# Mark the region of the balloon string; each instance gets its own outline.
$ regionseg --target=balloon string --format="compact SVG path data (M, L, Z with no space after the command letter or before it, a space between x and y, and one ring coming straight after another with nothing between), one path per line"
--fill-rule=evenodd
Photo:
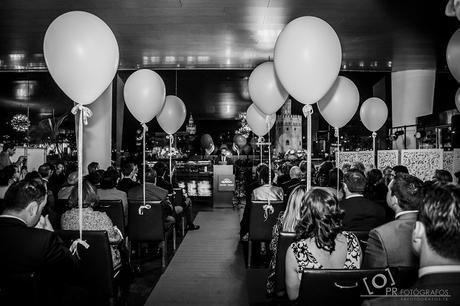
M268 133L268 158L269 176L269 183L270 187L272 185L271 174L271 150L270 146L271 142L270 135L270 117L268 116L266 116L267 129Z
M304 115L307 119L307 190L309 191L311 188L311 164L312 166L311 157L311 129L312 125L311 122L311 118L313 111L313 109L311 105L305 105L302 110Z
M340 141L339 132L339 128L336 127L335 129L335 133L337 138L337 151L336 158L337 176L337 196L339 196L340 184Z
M375 162L376 156L376 139L377 133L375 131L372 133L373 143L373 160L374 168L376 168L376 166L377 166Z
M82 206L83 200L82 202L83 192L82 187L83 179L82 181L83 176L82 167L82 157L83 135L83 120L84 112L80 107L79 120L79 125L78 130L79 128L78 137L78 194L79 216L79 239L82 240L82 231L83 223Z
M146 137L146 131L148 131L148 128L146 124L145 123L141 123L141 124L143 128L143 205L145 205L146 201L146 157L145 159L146 143L145 139Z
M173 135L171 134L167 136L169 136L169 168L170 182L172 185L172 149Z

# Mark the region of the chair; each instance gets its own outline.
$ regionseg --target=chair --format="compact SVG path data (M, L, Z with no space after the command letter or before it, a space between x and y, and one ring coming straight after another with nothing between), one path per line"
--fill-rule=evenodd
M408 270L402 270L398 268L383 268L381 269L368 269L354 270L332 269L318 269L304 270L299 290L298 305L360 305L364 299L372 298L379 295L385 295L387 289L392 288L404 289L409 285L408 278Z
M161 201L146 201L144 206L143 201L129 201L128 208L128 234L130 242L134 241L147 242L160 242L162 247L162 268L166 268L167 248L167 233L172 231L173 239L173 250L176 250L176 237L175 224L171 224L167 227L164 223Z
M78 254L80 258L80 272L79 285L85 288L90 292L94 299L104 301L113 306L116 295L114 283L117 273L114 274L111 250L109 243L108 235L106 231L83 231L83 239L91 246L87 249L78 244ZM74 231L62 230L57 233L69 248L73 241L79 238L79 231Z
M182 189L183 188L173 188L174 193L173 194L172 202L174 206L181 206L183 200ZM185 235L186 227L185 210L180 216L181 222L181 232L183 238Z
M276 262L275 273L275 294L278 298L286 295L285 280L285 263L286 253L289 246L293 243L296 236L296 232L287 232L281 231L279 234L277 248Z
M39 281L36 272L32 272L30 273L23 273L5 274L5 273L0 276L0 305L27 305L35 303L38 299L43 300L43 294L40 294ZM24 294L25 291L28 294Z
M114 226L115 225L120 230L124 238L126 236L125 233L125 219L122 201L120 200L99 200L99 204L97 208L95 208L95 210L103 212L105 212L111 220Z
M369 235L369 231L349 231L352 233L357 237L361 248L363 256L367 246L367 242Z
M265 211L263 207L269 202L265 201L252 201L249 210L249 226L248 249L248 268L252 267L251 266L252 256L252 245L253 241L270 241L272 237L272 230L277 221L278 216L281 210L285 210L286 204L282 201L270 201L270 203L273 207L273 213L266 213L267 218L265 220Z

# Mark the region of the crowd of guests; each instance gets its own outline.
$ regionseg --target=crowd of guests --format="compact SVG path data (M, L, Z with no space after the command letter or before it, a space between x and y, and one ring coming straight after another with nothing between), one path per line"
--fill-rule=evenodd
M78 260L64 245L58 236L54 234L55 230L80 230L79 213L78 174L74 166L66 167L63 162L52 165L48 163L42 164L37 171L26 172L21 179L19 165L11 162L0 170L0 258L1 282L8 281L14 274L30 272L38 273L41 279L53 280L53 283L65 283L62 272L70 273L78 268ZM117 228L105 212L97 210L100 200L120 200L125 214L125 224L128 224L128 206L130 200L143 200L142 179L138 180L138 167L132 162L128 161L122 164L121 173L113 167L103 170L99 169L99 164L95 162L88 165L88 174L83 177L82 215L83 219L81 226L83 230L103 230L107 232L112 253L113 270L120 271L122 288L127 292L131 278L131 268L129 264L129 254L121 229ZM181 202L172 204L172 200L175 190L167 175L167 166L159 161L153 168L146 167L146 201L161 201L165 226L175 222L181 214L185 215L187 230L197 230L200 226L193 224L191 201L185 192L181 192ZM56 304L75 304L71 301L54 300L65 296L49 292L48 298L53 299Z
M451 293L446 305L460 305L460 187L453 183L452 175L446 170L437 170L432 180L425 182L409 174L405 166L386 167L383 171L357 163L353 165L346 164L340 169L335 168L332 162L324 162L317 170L313 169L313 189L306 191L306 162L301 162L298 166L286 161L272 176L274 184L268 185L268 166L261 164L256 169L256 179L247 186L247 206L241 222L241 236L244 241L248 231L248 213L253 200L286 200L286 209L279 214L270 242L271 258L266 288L269 296L279 294L275 291L277 244L280 232L295 232L296 238L287 250L285 265L286 273L285 282L288 298L294 300L298 298L302 272L306 269L346 269L404 267L418 269L418 279L413 288L429 289L442 287ZM403 304L404 301L389 298L365 301L371 305ZM359 241L356 233L368 233L367 241ZM432 300L423 305L429 305Z

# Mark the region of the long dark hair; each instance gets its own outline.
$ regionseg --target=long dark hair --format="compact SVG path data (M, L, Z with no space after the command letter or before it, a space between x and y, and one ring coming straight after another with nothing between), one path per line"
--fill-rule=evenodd
M328 251L331 253L335 250L335 240L337 236L342 230L342 220L345 212L339 208L337 198L327 191L315 188L308 193L306 200L301 216L301 220L296 228L296 235L297 239L303 239L314 238L317 247Z

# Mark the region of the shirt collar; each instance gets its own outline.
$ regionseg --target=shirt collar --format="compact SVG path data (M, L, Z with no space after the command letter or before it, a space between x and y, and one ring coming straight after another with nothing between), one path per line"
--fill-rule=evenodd
M460 271L460 265L437 265L439 266L434 265L434 266L421 267L418 271L418 275L420 279L424 275L430 274L441 273L459 273Z
M16 216L4 214L2 215L0 215L0 217L5 218L17 219L18 220L25 224L27 226L26 222L22 219Z
M400 216L405 215L411 213L418 213L418 210L410 210L408 211L402 211L398 213L395 215L395 219L398 219Z
M358 197L363 197L363 195L362 194L358 194L354 193L356 194L351 194L348 196L346 196L346 200L347 199Z

